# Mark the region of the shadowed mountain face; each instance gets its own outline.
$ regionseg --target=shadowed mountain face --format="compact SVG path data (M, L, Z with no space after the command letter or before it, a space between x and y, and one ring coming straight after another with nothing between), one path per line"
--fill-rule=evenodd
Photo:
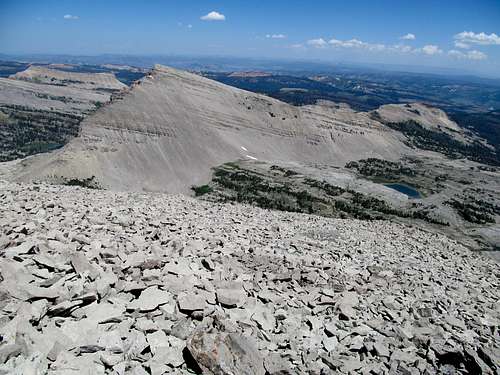
M344 165L347 161L373 157L393 160L412 151L403 144L401 135L376 121L367 113L357 113L343 106L323 105L295 107L268 97L234 88L193 74L157 65L154 70L125 93L83 121L79 136L62 149L51 153L24 160L15 173L20 180L48 180L55 181L93 178L101 187L122 190L143 190L177 192L187 191L191 185L198 184L209 179L211 168L222 163L238 159L248 159L271 162L285 161L300 164L323 164Z

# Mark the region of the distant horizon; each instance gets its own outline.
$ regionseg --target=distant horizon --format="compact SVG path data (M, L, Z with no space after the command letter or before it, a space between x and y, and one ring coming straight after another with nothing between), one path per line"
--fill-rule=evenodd
M203 0L179 1L150 0L146 3L129 0L116 1L78 0L57 1L5 0L0 6L0 49L7 54L31 54L97 56L105 54L140 55L220 56L242 58L321 61L321 62L418 67L425 69L451 69L479 76L500 77L500 2L496 0L480 0L473 2L462 0L423 1L416 3L405 3L395 0L335 2L320 0L305 2L297 0L274 0L269 2L234 0L219 0L207 2Z
M232 56L234 55L196 54L156 53L142 54L120 53L79 54L59 53L5 53L0 51L0 59L12 61L31 63L39 63L94 64L98 65L106 63L119 65L120 64L128 65L139 68L151 68L154 64L169 65L163 61L157 61L153 59L187 59L194 63L203 64L203 59L210 60L230 60L253 63L273 63L317 65L334 70L336 67L373 70L387 72L429 75L439 75L439 76L487 79L496 81L500 80L500 70L497 75L459 68L434 65L419 65L397 64L374 62L362 62L318 59L293 57L287 58L259 56L250 57ZM112 61L113 58L130 59L151 59L147 64L137 64L138 61ZM100 62L89 62L84 60L93 59L107 59L111 59ZM244 71L244 68L226 70L229 71ZM302 66L303 70L315 69ZM260 70L266 70L266 66L262 66ZM77 61L65 61L69 59L74 59ZM224 61L219 61L222 65Z

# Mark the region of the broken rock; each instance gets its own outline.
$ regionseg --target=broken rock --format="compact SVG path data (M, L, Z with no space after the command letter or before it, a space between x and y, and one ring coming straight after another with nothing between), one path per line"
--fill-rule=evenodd
M236 333L214 332L206 332L203 330L197 330L189 339L187 343L187 347L192 356L203 371L204 374L213 375L233 375L237 374L246 375L264 375L265 371L262 358L253 344L248 339L241 335Z

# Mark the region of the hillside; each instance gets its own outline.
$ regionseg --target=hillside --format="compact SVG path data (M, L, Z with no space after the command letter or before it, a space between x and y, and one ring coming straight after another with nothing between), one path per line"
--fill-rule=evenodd
M191 187L198 195L211 191L204 198L225 202L230 201L249 203L262 207L317 214L329 217L377 218L417 225L436 232L449 235L472 249L480 251L498 249L500 206L498 191L498 173L496 169L479 164L484 161L494 164L498 160L496 152L450 120L443 111L419 103L387 105L370 112L358 112L345 104L321 101L314 105L295 107L272 98L234 88L198 75L157 65L152 71L129 88L114 93L111 102L100 103L99 109L84 111L78 107L81 95L105 95L100 92L15 80L7 80L13 88L21 86L19 95L12 88L5 93L4 100L16 98L35 108L26 114L16 107L5 121L10 126L3 129L27 129L27 137L48 141L28 145L30 151L57 150L0 166L1 178L25 182L40 181L123 191L154 191L192 194ZM393 186L414 189L418 200L396 190ZM56 96L56 90L74 92L74 97ZM16 123L10 119L15 115L23 118ZM43 126L33 127L33 119L37 120ZM17 143L23 147L24 138L18 137ZM39 112L49 107L51 111Z
M456 134L462 131L456 123L449 119L445 112L437 108L435 108L419 103L411 103L407 104L391 104L382 106L375 111L381 118L385 122L397 123L410 121L414 121L418 122L427 129L435 130L440 129L451 134Z
M0 372L26 374L111 373L158 374L191 372L209 374L261 374L444 373L493 374L499 372L499 264L469 251L447 237L384 221L334 220L311 215L270 211L237 204L225 205L199 201L180 195L121 193L40 184L24 185L0 181L0 335Z
M111 98L109 93L96 90L87 90L61 85L42 84L23 80L14 79L0 78L0 107L12 107L16 106L44 111L50 111L75 114L84 114L89 113L95 109L95 103L105 103Z
M153 71L123 94L82 122L79 136L61 150L24 161L17 175L20 180L44 180L59 181L94 178L100 187L123 190L142 190L180 192L187 191L190 186L207 181L210 176L210 168L226 162L242 158L263 161L282 161L306 164L319 163L342 165L348 161L370 157L377 157L392 160L412 151L402 143L400 134L371 119L365 114L355 115L352 111L345 115L326 105L295 107L271 98L238 89L189 73L157 65Z
M32 66L27 69L10 76L10 78L0 78L0 162L25 157L37 153L50 151L61 147L78 134L79 124L82 119L109 101L112 95L126 87L111 74L84 73L76 73Z
M87 90L104 91L115 91L120 90L126 87L126 85L118 81L114 75L109 73L80 73L47 68L39 66L31 66L27 69L10 76L9 78L51 85L73 87Z

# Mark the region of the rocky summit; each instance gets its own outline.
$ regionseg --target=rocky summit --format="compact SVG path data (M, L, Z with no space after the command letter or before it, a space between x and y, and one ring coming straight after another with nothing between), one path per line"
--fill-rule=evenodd
M339 220L303 214L269 211L244 205L206 202L179 195L124 193L40 184L22 184L0 181L0 374L155 374L172 373L237 374L324 374L336 373L387 374L494 374L499 372L500 270L498 263L469 251L451 239L413 227L382 221Z

